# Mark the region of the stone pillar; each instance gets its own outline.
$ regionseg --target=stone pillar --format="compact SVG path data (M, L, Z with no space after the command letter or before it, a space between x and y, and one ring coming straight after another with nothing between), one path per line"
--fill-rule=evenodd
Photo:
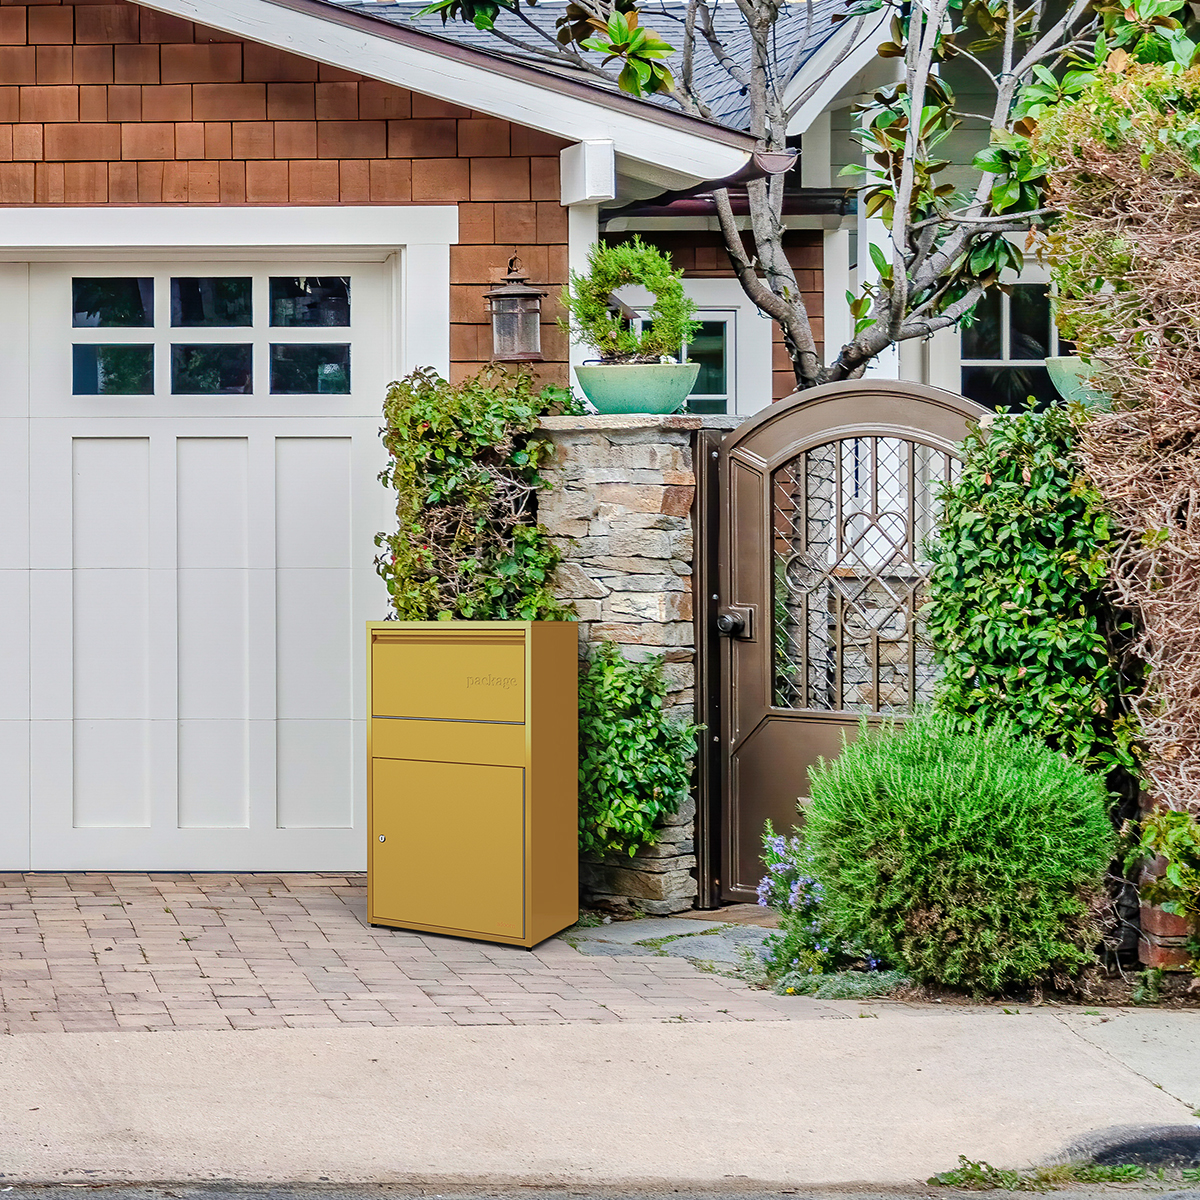
M693 512L696 484L692 455L693 432L705 426L732 427L737 419L682 414L545 418L541 426L557 443L556 461L543 472L553 487L539 496L539 518L565 553L556 578L556 595L573 603L579 616L581 653L604 641L614 641L631 660L664 654L671 717L694 720L695 648L692 583L694 547ZM581 883L585 901L661 915L690 908L695 894L694 801L685 797L676 816L663 823L658 843L635 857L581 862Z

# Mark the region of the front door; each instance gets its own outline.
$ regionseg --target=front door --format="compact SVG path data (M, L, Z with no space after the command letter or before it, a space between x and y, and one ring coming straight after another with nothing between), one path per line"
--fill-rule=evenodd
M791 831L808 793L808 768L820 758L834 758L863 717L905 713L931 697L936 671L919 615L930 565L922 544L935 525L940 488L956 475L958 445L984 410L959 396L918 385L883 380L832 384L775 404L725 437L721 453L723 505L719 559L722 648L723 767L721 897L731 901L753 901L761 873L761 838L766 819L779 831Z
M29 266L28 464L29 864L35 869L266 870L361 869L365 861L365 726L361 629L386 613L386 593L373 573L373 536L389 519L386 492L378 485L380 405L392 369L389 270L385 263L319 263L290 258L277 261L88 262ZM16 838L5 849L13 867L25 856Z

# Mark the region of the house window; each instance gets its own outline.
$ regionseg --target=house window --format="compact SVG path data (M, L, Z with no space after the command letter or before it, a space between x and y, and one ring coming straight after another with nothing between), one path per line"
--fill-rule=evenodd
M963 327L961 337L961 393L988 408L1021 408L1030 395L1042 406L1059 399L1045 368L1045 359L1058 353L1057 337L1052 318L1048 284L1020 283L1009 286L1007 293L992 287L976 306L971 324Z
M699 414L724 414L733 410L733 378L734 374L733 353L735 314L700 310L696 315L700 325L690 342L682 344L679 353L680 361L700 363L700 371L685 404L687 411ZM652 328L652 322L642 321L638 323L640 333Z
M165 272L158 276L77 276L72 279L72 393L77 396L152 395L195 396L267 395L284 396L350 395L351 379L351 324L350 277L256 274L175 275ZM343 330L337 341L326 340L334 327Z
M703 414L724 414L730 410L731 388L733 315L715 317L711 314L701 313L700 327L690 342L682 348L686 359L700 364L699 375L686 403L688 411Z

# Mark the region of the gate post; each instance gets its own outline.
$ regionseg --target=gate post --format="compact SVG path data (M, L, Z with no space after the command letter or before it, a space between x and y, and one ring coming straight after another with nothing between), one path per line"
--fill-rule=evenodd
M713 495L712 453L721 431L736 426L740 418L680 415L546 417L540 426L557 444L556 460L542 471L552 488L539 496L538 517L564 552L553 589L560 600L573 602L578 613L581 655L602 641L614 641L629 659L665 655L669 713L679 719L709 723L710 681L696 675L709 661L703 632L709 619L715 561L704 550L717 534L698 506L698 497L707 507ZM701 753L691 795L681 803L678 815L665 821L657 844L635 857L581 862L581 882L586 902L659 915L690 909L697 892L696 869L707 888L699 903L710 906L710 862L698 866L697 850L710 845L712 825L708 818L714 793L709 754ZM705 437L715 440L699 466L698 452ZM696 796L705 807L697 822ZM709 591L696 593L698 581Z

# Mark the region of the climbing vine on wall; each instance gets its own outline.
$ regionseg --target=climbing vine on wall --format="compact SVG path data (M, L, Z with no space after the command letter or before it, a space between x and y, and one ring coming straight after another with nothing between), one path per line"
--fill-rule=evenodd
M1157 802L1200 818L1200 624L1196 617L1200 582L1200 266L1200 67L1123 64L1098 75L1039 132L1051 165L1050 197L1059 215L1050 232L1048 256L1059 293L1059 329L1076 342L1090 369L1093 386L1111 402L1094 408L1081 428L1078 456L1122 534L1114 552L1111 578L1122 602L1139 616L1141 629L1136 648L1148 664L1148 683L1135 701L1147 750L1147 789Z
M536 494L548 486L539 471L553 453L553 442L536 428L542 416L578 411L568 389L550 386L538 390L527 371L513 374L489 366L473 377L453 386L430 368L419 369L390 387L385 403L382 437L391 459L379 480L397 493L397 529L376 535L377 570L386 582L395 616L404 620L573 620L573 613L552 595L551 581L562 554L536 519Z

